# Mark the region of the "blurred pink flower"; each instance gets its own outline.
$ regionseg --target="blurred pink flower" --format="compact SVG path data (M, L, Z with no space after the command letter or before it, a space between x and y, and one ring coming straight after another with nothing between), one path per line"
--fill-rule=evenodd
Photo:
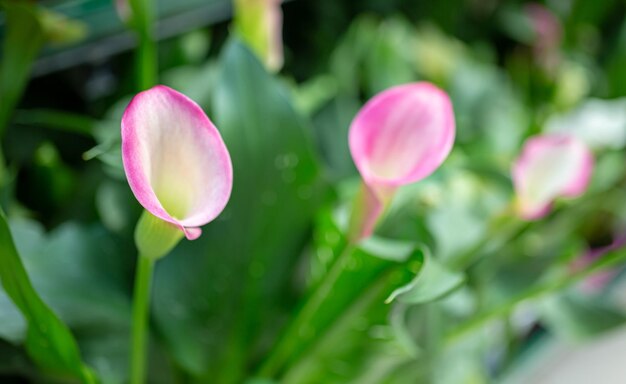
M559 20L550 9L539 3L527 3L524 8L526 14L530 20L535 36L533 46L535 58L540 65L549 70L556 69L560 60L559 48L562 38L562 27Z
M534 220L545 216L550 210L554 200L559 197L576 197L584 193L589 183L594 163L592 154L583 142L572 136L561 134L549 134L532 137L526 141L521 154L515 162L512 169L513 182L517 197L517 210L520 216L527 220Z
M217 218L227 203L232 187L232 166L228 151L217 129L198 105L182 94L165 86L159 85L135 95L125 111L122 120L122 153L125 172L132 191L142 206L153 215L180 228L188 239L195 239L202 233L199 227Z
M422 82L396 86L379 93L366 103L353 120L349 132L349 144L352 157L363 179L365 187L365 195L362 208L365 212L362 216L358 238L368 237L372 232L377 220L390 200L396 189L400 186L416 182L428 176L438 168L447 157L453 145L455 134L455 121L451 101L446 93L430 83Z

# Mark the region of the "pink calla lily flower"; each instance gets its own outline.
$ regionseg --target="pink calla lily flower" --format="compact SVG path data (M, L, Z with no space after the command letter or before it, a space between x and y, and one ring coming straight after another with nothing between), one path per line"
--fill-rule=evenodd
M573 136L560 134L547 134L533 137L527 140L519 157L514 164L512 171L513 182L517 196L517 211L522 218L528 220L536 220L548 214L555 199L559 197L576 197L584 193L589 183L594 163L593 157L587 146L580 140Z
M446 93L430 83L420 82L396 86L379 93L366 103L352 122L349 133L349 146L355 164L363 179L365 187L365 196L363 200L363 211L358 219L360 226L357 237L364 238L371 234L378 219L398 187L416 182L428 176L438 168L447 157L453 146L455 135L455 121L451 101Z
M159 85L134 96L124 113L121 126L122 140L122 153L125 172L132 191L139 202L150 214L181 229L189 240L200 237L201 231L199 227L215 219L222 211L228 202L232 187L232 166L229 153L217 129L198 105L186 96L165 86Z

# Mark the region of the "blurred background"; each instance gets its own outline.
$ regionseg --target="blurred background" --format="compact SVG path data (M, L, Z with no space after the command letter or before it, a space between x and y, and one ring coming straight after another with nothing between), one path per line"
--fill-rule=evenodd
M620 359L626 349L626 274L622 263L583 278L576 273L626 243L626 158L626 2L619 0L549 0L541 3L510 0L314 0L284 1L277 57L262 56L251 35L232 20L244 14L246 0L234 8L231 0L155 0L159 82L181 91L200 104L221 131L234 159L235 185L228 208L194 243L185 241L157 265L151 313L150 383L551 383L626 383L626 369ZM84 360L105 383L127 383L130 308L135 257L132 231L142 210L130 191L120 163L120 116L137 89L135 54L138 44L126 2L107 0L45 0L34 2L2 0L0 18L0 198L16 247L37 292L73 332ZM455 148L440 170L423 182L402 189L376 234L392 241L421 243L450 274L430 280L424 289L441 290L436 298L383 304L390 292L411 280L411 261L395 265L376 250L361 250L374 260L340 282L311 322L309 333L297 336L275 357L277 341L302 301L323 278L346 244L335 214L349 204L360 179L348 151L347 134L351 120L366 100L390 86L420 80L433 82L450 93L458 126ZM511 165L527 136L554 131L576 134L594 150L596 164L590 189L578 200L557 202L553 213L539 222L523 223L509 212L514 193L510 178ZM25 319L0 288L0 383L75 382L35 366L28 354ZM280 362L267 369L267 360Z

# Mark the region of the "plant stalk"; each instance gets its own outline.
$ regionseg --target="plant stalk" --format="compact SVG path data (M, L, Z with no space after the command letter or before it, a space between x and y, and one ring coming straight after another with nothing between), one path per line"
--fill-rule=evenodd
M316 288L308 298L286 330L282 335L272 352L259 371L260 377L274 377L284 366L290 358L295 346L298 342L301 334L306 333L306 327L329 295L344 270L354 248L353 245L348 244L335 261L326 275Z
M158 80L158 64L157 47L154 34L155 24L155 15L154 4L152 0L130 0L130 4L132 12L132 25L138 37L138 48L136 54L136 71L139 91L147 90L157 84Z
M154 260L150 258L139 255L136 271L132 316L131 364L131 384L142 384L146 382L146 363L147 359L148 331L149 308L152 276L153 274Z

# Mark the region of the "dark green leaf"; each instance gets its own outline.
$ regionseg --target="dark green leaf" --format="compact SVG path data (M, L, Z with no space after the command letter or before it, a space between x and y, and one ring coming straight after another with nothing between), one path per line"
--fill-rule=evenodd
M37 16L35 5L27 2L2 1L0 5L5 11L7 23L5 37L2 50L2 60L0 67L0 113L0 137L1 137L12 113L20 98L28 80L33 62L44 42L44 36L42 27Z

